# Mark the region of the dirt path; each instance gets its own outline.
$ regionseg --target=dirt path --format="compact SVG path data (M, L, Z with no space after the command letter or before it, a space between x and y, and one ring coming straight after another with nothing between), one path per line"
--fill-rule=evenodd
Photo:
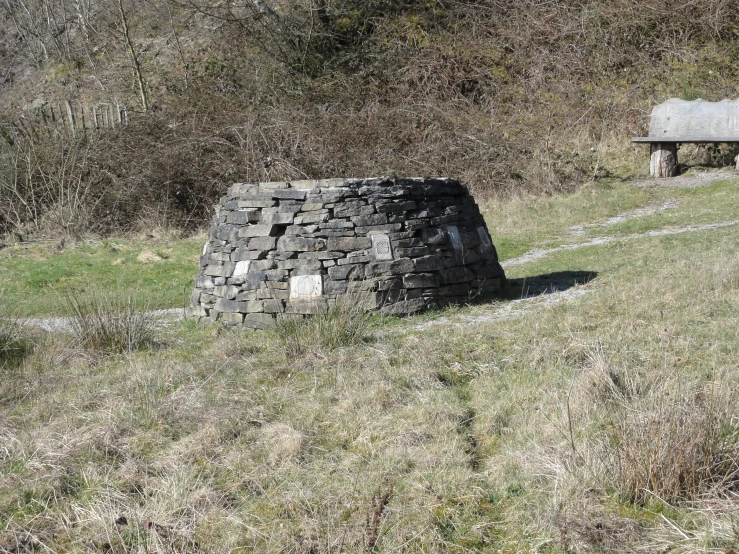
M648 206L629 211L612 217L601 223L582 224L573 226L567 229L567 234L573 236L583 236L590 229L604 227L608 227L626 221L678 208L679 204L678 200L673 197L669 197L662 203L658 205Z
M697 171L693 174L667 178L652 178L645 180L634 182L633 185L640 187L657 187L680 188L695 188L712 184L717 182L735 179L739 179L739 173L730 169L722 169L718 171Z
M580 243L568 244L550 248L541 248L530 250L521 256L503 261L501 264L504 268L522 265L539 259L553 253L587 247L633 240L637 239L663 236L722 228L732 226L739 224L739 220L699 225L689 225L681 227L649 231L642 233L638 233L622 236L596 237Z
M50 333L70 333L74 331L74 327L71 318L59 317L47 317L45 318L21 318L16 321L22 325L38 328ZM163 322L176 321L184 319L184 310L180 308L175 308L171 309L167 309L145 312L145 315L156 322Z

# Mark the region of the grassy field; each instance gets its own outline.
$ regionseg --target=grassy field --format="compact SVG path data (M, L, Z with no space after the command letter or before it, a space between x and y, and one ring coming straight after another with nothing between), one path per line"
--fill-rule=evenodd
M739 240L739 186L735 180L694 189L642 188L619 182L586 185L572 195L492 201L482 207L512 284L505 298L403 319L369 319L363 342L333 349L315 342L296 354L283 330L251 333L183 321L160 327L155 346L128 354L103 354L80 347L73 338L22 331L28 349L3 365L0 395L0 552L286 552L723 552L739 548L737 507L739 480ZM150 296L157 307L178 307L195 267L201 237L168 243L117 240L58 249L56 245L14 245L0 251L0 284L8 310L35 315L64 313L59 294L85 290L93 274L100 288L135 287ZM142 249L156 253L163 261L137 262ZM515 258L537 249L551 249L528 261ZM532 292L553 292L521 298L521 289L535 283Z

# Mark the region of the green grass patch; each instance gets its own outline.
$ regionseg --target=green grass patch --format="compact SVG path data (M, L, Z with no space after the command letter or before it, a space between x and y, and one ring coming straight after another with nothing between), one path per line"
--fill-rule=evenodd
M196 271L202 237L168 242L151 242L121 239L109 239L94 243L77 243L59 251L56 244L19 244L0 250L0 289L5 288L7 303L14 306L20 315L47 315L64 313L63 298L69 293L82 294L94 288L101 290L138 290L152 309L180 307L184 306Z

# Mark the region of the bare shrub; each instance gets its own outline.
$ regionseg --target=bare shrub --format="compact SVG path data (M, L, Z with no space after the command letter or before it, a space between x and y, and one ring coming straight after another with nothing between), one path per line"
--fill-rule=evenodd
M94 177L91 173L91 155L96 149L95 139L82 136L65 138L27 139L13 146L4 145L2 149L2 161L4 168L0 172L0 230L68 236L78 236L92 229L92 214L100 197L100 191L96 190Z
M85 348L92 350L111 353L131 352L153 344L156 318L146 311L147 306L136 294L123 291L112 291L104 293L93 289L85 293L71 293L66 298L67 306L71 314L71 322L74 333Z

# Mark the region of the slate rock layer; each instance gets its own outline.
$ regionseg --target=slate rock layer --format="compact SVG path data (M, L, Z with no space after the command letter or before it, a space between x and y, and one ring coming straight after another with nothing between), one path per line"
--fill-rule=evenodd
M341 295L352 294L371 299L368 306L388 313L407 314L428 308L461 303L480 293L498 291L506 279L492 241L474 199L459 181L443 178L370 178L234 184L220 201L200 259L200 265L191 296L190 316L262 329L269 327L281 318L315 313L328 309Z

